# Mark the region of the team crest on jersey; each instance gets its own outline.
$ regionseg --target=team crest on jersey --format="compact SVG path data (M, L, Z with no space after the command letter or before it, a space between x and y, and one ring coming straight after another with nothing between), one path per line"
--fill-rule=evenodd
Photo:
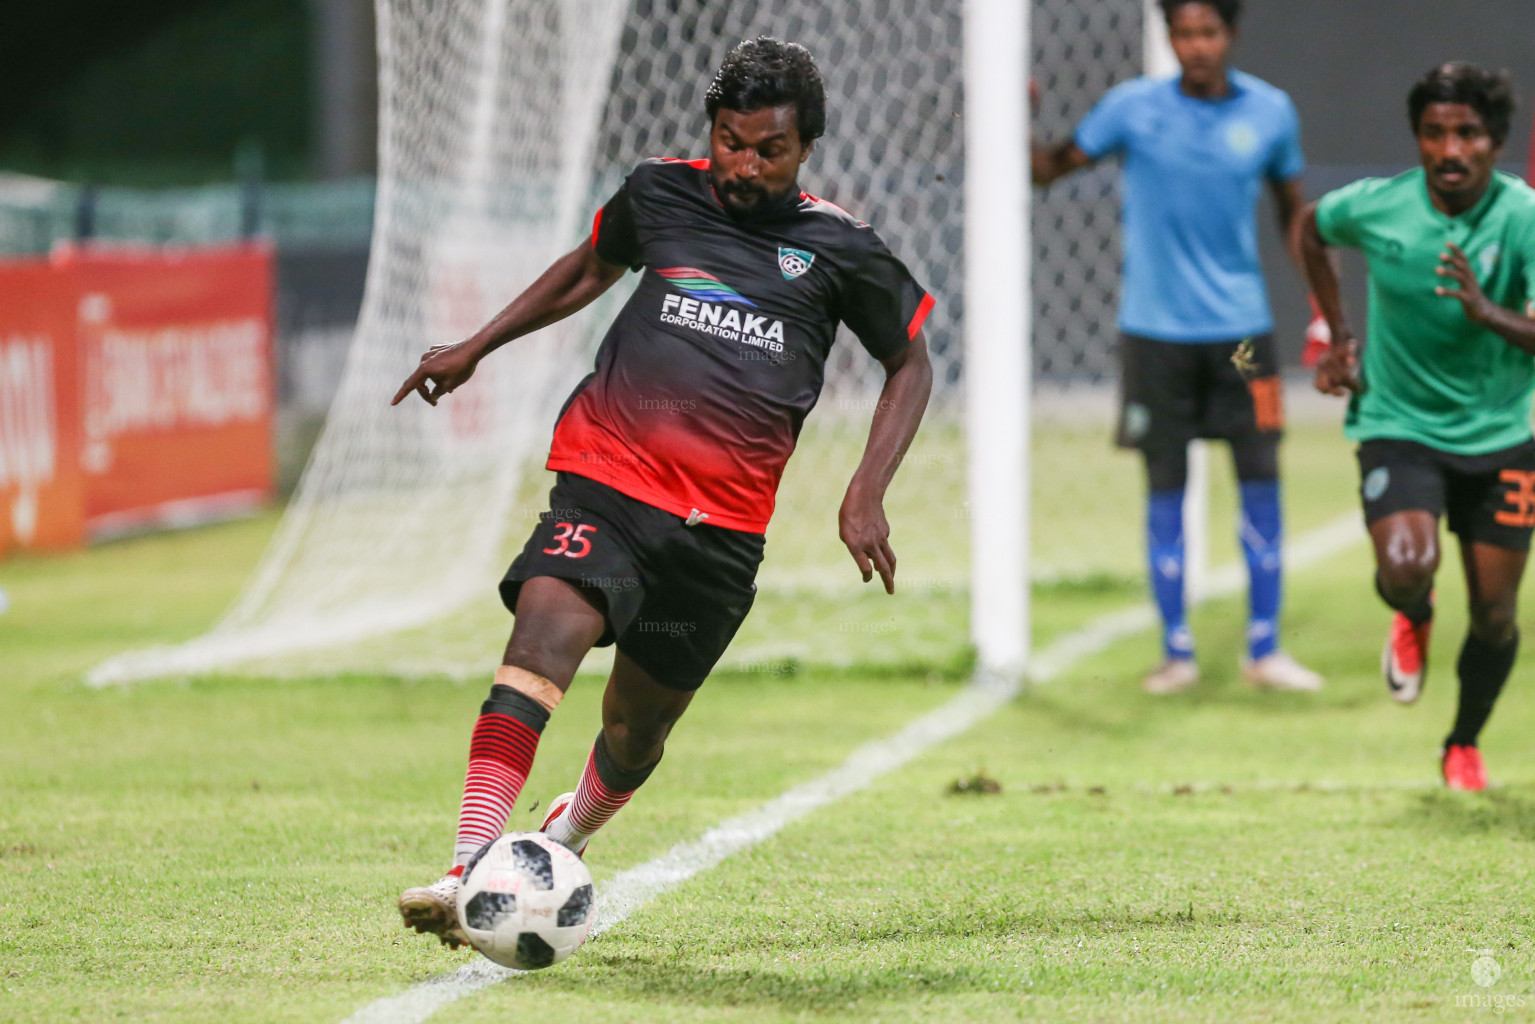
M1248 157L1257 150L1260 140L1257 132L1251 125L1241 121L1235 121L1228 126L1226 134L1226 141L1230 149L1237 155L1241 157Z
M785 280L793 280L805 274L810 268L816 255L805 250L789 247L778 247L778 264Z
M1480 271L1480 275L1484 278L1490 277L1496 268L1501 254L1501 245L1495 241L1482 249L1477 259Z

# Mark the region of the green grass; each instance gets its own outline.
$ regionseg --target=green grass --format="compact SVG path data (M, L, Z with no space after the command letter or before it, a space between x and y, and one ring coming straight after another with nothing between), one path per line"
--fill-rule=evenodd
M555 970L497 985L444 1009L433 1021L974 1021L1483 1020L1495 1010L1467 1005L1467 997L1503 997L1507 1019L1535 1014L1531 892L1535 810L1529 656L1522 660L1483 742L1497 788L1485 795L1449 795L1437 786L1436 750L1453 712L1453 659L1464 622L1462 584L1446 572L1428 694L1414 709L1391 706L1375 673L1385 616L1370 590L1368 555L1361 547L1289 580L1286 646L1329 676L1320 696L1254 694L1237 681L1240 600L1213 602L1194 614L1207 680L1194 693L1157 701L1141 694L1135 680L1157 654L1153 636L1132 637L857 795L816 813L659 900ZM400 888L435 877L449 848L467 731L487 682L367 676L203 679L88 692L78 674L106 653L197 634L233 595L273 527L268 518L115 544L66 558L0 564L13 609L0 618L0 1021L337 1021L368 1002L467 961L399 928L392 903ZM661 771L591 848L597 882L835 765L861 741L885 735L959 692L953 675L805 670L734 673L711 680L674 736ZM515 826L535 821L531 803L568 788L596 729L599 685L582 679L549 728ZM1139 598L1139 587L1108 578L1040 590L1040 617L1051 634ZM1292 522L1301 530L1345 509L1349 492L1291 486ZM996 796L948 796L949 782L982 769L1003 785ZM1491 950L1504 973L1488 990L1472 983L1470 950Z

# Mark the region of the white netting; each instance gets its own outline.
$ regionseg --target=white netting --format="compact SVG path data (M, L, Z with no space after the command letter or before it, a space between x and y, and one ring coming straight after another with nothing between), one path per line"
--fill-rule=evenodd
M538 468L558 406L589 364L596 341L627 285L567 323L518 342L484 363L474 381L434 410L414 399L392 410L386 402L425 345L465 336L580 237L592 210L640 157L705 155L704 91L721 57L737 41L763 32L806 44L817 57L829 88L829 130L802 176L802 186L868 219L939 300L926 326L936 369L934 404L888 498L903 591L894 601L861 584L836 534L836 511L866 435L883 374L854 341L844 337L833 352L824 393L785 475L756 607L725 664L776 672L793 662L952 665L965 659L969 546L961 428L963 107L961 0L788 0L724 3L701 0L380 0L381 180L367 292L344 380L313 461L271 547L241 599L210 634L184 646L119 657L96 671L97 681L253 665L264 671L476 672L495 663L509 623L493 584L543 508L548 476ZM1100 171L1047 195L1037 214L1040 385L1102 384L1111 333L1117 218L1112 171ZM1063 133L1103 89L1139 70L1140 0L1042 0L1034 24L1047 132ZM1053 492L1051 460L1102 460L1107 439L1098 424L1088 433L1069 426L1060 445L1041 435L1041 488ZM1102 538L1037 546L1051 574L1091 571Z
M1142 576L1142 538L1137 526L1142 487L1138 462L1111 449L1111 433L1117 398L1117 310L1120 257L1119 161L1107 160L1034 193L1033 224L1034 369L1033 524L1036 581L1138 581ZM1046 140L1068 139L1078 123L1110 87L1139 75L1143 66L1144 0L1034 0L1033 74L1041 95L1034 131Z

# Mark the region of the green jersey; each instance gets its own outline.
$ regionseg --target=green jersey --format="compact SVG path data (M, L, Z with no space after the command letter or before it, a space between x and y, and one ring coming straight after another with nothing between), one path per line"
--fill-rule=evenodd
M1510 447L1531 439L1530 413L1535 386L1535 357L1516 349L1494 332L1469 322L1458 299L1434 294L1437 286L1455 287L1454 281L1436 274L1447 242L1455 242L1466 254L1488 299L1509 309L1535 316L1535 190L1514 176L1499 172L1478 205L1455 218L1438 211L1430 200L1422 168L1387 179L1363 179L1323 196L1317 207L1317 227L1327 244L1362 249L1369 266L1368 332L1361 365L1365 393L1352 398L1345 423L1345 435L1354 440L1385 438L1415 441L1449 453L1475 455Z

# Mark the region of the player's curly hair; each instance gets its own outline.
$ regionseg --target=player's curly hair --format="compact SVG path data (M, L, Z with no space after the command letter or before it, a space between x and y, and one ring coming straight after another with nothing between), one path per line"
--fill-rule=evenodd
M740 43L727 54L705 96L705 106L711 125L719 109L749 111L794 103L797 110L797 125L801 142L807 145L824 134L826 125L826 98L823 80L812 56L805 47L763 35Z
M1448 62L1432 69L1416 82L1408 96L1408 110L1413 133L1417 135L1425 109L1433 103L1451 103L1468 105L1480 116L1495 146L1501 147L1508 139L1515 100L1511 78L1507 71L1493 72L1467 62Z
M1176 9L1189 3L1204 3L1214 9L1228 29L1236 29L1241 11L1241 0L1158 0L1165 18L1170 22Z

